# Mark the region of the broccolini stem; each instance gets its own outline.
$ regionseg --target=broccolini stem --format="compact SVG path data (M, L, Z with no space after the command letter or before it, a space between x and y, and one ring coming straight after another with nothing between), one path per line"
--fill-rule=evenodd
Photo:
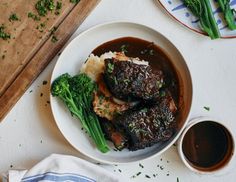
M213 32L213 35L214 33L213 39L219 38L220 36L220 34L217 23L216 23L212 10L211 5L209 0L204 0L204 2L207 8L207 13L209 17L210 25L211 23L211 28Z
M226 21L226 22L228 25L229 29L234 30L236 29L235 18L235 17L233 12L234 10L230 8L230 0L217 0L224 15L224 17Z

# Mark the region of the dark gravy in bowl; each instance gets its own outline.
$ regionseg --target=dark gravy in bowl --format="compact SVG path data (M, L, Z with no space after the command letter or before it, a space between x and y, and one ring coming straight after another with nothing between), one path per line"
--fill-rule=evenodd
M194 125L188 130L183 139L182 149L184 154L186 158L193 167L205 171L211 171L219 169L229 162L232 155L233 148L233 144L232 137L224 126L218 123L211 121L204 121Z

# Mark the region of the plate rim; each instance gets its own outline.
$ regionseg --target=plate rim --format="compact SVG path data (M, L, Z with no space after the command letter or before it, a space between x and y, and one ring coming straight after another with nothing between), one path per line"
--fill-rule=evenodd
M207 33L200 31L189 26L181 21L172 14L170 12L164 5L162 2L162 0L154 0L155 2L160 4L163 9L164 9L167 14L180 24L182 25L188 29L189 29L194 32L205 36L208 37L209 37L207 34ZM220 39L232 39L236 38L236 34L235 36L220 36Z
M54 115L53 103L52 105L51 103L50 106L54 120L59 130L68 143L80 153L85 156L91 159L104 164L129 164L144 161L144 160L151 159L162 154L172 146L179 138L182 132L188 123L189 119L190 119L190 115L193 102L193 84L191 74L187 63L183 55L177 47L165 36L160 32L157 30L147 25L133 21L121 21L117 20L119 21L109 21L104 23L100 23L92 26L83 31L74 37L64 48L61 53L61 54L57 60L57 61L53 68L50 79L50 88L53 81L53 77L55 73L55 69L56 67L59 63L60 58L63 53L69 46L71 44L77 40L75 39L77 39L87 33L101 27L105 26L109 26L113 24L127 24L131 25L140 26L158 33L159 34L172 44L177 50L184 60L184 63L188 72L190 77L189 77L191 84L191 90L192 92L191 97L191 101L189 107L189 112L187 115L185 122L183 126L173 140L165 147L158 152L153 154L154 155L147 156L141 159L132 161L124 162L118 162L110 161L98 158L84 152L79 149L66 137L59 126L59 125ZM52 104L52 101L53 97L51 93L50 94L50 101Z

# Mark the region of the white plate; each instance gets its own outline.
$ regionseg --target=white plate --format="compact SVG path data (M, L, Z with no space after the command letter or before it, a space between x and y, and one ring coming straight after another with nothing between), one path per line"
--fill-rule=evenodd
M111 149L108 153L104 154L97 150L91 138L81 130L81 126L79 121L71 117L71 115L65 106L58 98L50 97L51 101L51 106L54 117L58 127L64 136L77 150L91 158L103 163L127 163L142 160L161 153L173 144L186 123L191 104L192 94L192 88L190 75L188 69L182 56L170 41L165 38L164 36L152 29L143 25L126 22L115 22L113 23L103 24L94 27L82 33L73 40L69 44L62 53L58 60L52 73L51 82L60 75L67 72L72 75L78 74L83 63L92 51L92 50L103 43L117 38L129 36L136 37L154 42L168 52L171 52L170 57L172 59L177 63L176 68L179 73L182 69L181 77L184 77L185 85L189 85L183 93L190 92L190 94L185 94L185 100L188 104L186 107L186 113L183 117L180 129L172 139L162 144L157 144L152 147L137 151L131 152L126 149L120 152L115 151L111 148L114 148L110 142Z
M155 0L158 1L167 12L170 16L171 16L178 22L190 29L201 34L206 35L200 28L199 22L197 18L193 15L189 9L185 7L182 0ZM233 31L228 29L222 13L216 1L212 0L211 2L212 4L212 8L217 24L219 28L220 32L222 38L235 38L236 36L236 30ZM231 8L236 9L236 0L231 0L230 2Z

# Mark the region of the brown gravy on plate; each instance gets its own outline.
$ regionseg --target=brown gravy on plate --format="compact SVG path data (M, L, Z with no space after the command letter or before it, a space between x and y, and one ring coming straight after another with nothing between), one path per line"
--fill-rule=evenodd
M133 57L137 57L142 60L148 61L152 68L153 69L160 69L164 72L165 78L166 86L171 93L175 101L177 106L178 106L179 102L179 95L180 91L178 77L174 67L170 59L164 51L159 47L152 42L151 42L137 38L131 37L122 37L124 38L120 38L113 40L112 40L101 45L92 51L93 54L99 56L105 53L110 51L115 52L124 52L126 56Z

